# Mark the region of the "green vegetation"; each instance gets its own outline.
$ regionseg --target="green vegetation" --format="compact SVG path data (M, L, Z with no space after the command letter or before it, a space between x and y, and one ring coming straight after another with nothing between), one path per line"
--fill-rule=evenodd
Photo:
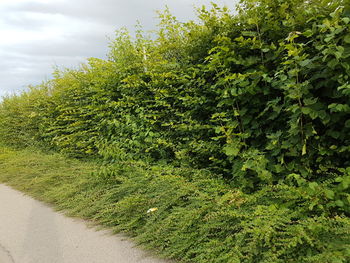
M138 29L134 38L122 29L111 44L108 60L91 59L78 70L55 71L53 79L18 95L4 98L0 106L0 143L18 149L29 147L51 149L86 162L38 153L4 149L0 157L1 179L76 215L94 220L117 231L128 231L140 241L170 257L192 262L350 262L350 21L350 2L343 0L242 0L235 16L226 8L198 9L198 22L179 23L167 10L159 14L160 22L156 38ZM76 175L73 166L82 167ZM34 166L28 171L28 163Z
M150 248L157 248L159 253L165 256L179 259L185 262L340 262L349 262L350 222L347 218L340 216L328 217L324 215L312 216L309 210L310 199L300 188L283 186L268 186L255 194L247 194L224 183L222 179L213 177L209 172L185 168L175 168L171 166L153 166L140 162L122 162L104 167L104 173L98 174L98 165L65 158L58 154L49 155L28 150L17 151L1 147L0 158L0 180L35 197L55 205L56 208L64 210L70 215L90 219L99 224L112 229L117 232L124 231L135 237L138 242ZM298 204L298 209L289 209L290 203ZM149 208L156 208L156 211L147 213ZM107 178L102 177L107 172L111 176Z

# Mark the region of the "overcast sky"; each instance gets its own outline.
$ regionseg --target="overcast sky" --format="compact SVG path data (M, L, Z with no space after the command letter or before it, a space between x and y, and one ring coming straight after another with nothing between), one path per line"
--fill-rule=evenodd
M89 57L105 58L108 48L108 38L113 38L115 30L125 26L132 32L136 21L140 21L145 29L154 29L157 23L155 10L163 10L167 4L171 11L181 21L189 20L194 18L194 6L209 5L211 0L0 0L0 96L22 90L30 84L36 85L42 81L50 78L54 66L63 67L75 67ZM233 8L236 0L214 0L215 3Z

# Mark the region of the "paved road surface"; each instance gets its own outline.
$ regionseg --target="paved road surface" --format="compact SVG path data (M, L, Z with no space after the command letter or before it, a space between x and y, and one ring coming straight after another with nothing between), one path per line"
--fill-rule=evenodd
M165 263L166 261L155 259L145 252L135 247L133 243L120 236L113 236L107 231L97 231L86 227L84 221L68 218L37 201L27 196L6 186L0 184L0 263L73 263L77 262L82 263Z

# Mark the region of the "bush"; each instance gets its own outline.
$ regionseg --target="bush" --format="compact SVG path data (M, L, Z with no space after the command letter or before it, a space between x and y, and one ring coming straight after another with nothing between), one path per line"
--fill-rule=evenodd
M117 203L104 212L103 217L107 223L133 232L146 242L164 248L169 255L190 260L225 262L334 262L344 262L350 259L347 235L350 201L350 99L350 7L347 0L304 1L242 0L235 14L214 4L211 9L198 9L198 22L179 23L167 10L159 14L160 22L156 38L138 29L134 39L124 29L118 32L111 46L108 60L91 59L78 70L57 71L51 80L21 95L5 98L0 107L0 137L3 142L16 146L40 145L80 158L92 157L103 161L99 182L114 185L118 181L118 186L111 190ZM157 205L159 217L153 219L144 213L141 207ZM147 169L159 166L175 172L153 177ZM143 161L142 169L137 166L127 164ZM196 176L206 170L206 177ZM154 230L147 232L145 225Z

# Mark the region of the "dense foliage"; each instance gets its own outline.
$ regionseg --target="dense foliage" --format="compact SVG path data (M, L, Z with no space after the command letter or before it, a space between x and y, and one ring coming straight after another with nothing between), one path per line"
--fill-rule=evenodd
M149 248L156 249L164 256L178 259L182 262L209 263L270 262L268 263L303 262L326 263L349 262L350 222L348 218L340 216L311 215L309 211L310 198L299 189L282 186L267 186L257 194L245 194L241 190L230 187L219 178L206 171L187 168L175 168L171 166L150 165L142 162L120 162L104 168L110 177L96 176L97 165L90 162L85 162L64 158L58 154L50 155L29 151L16 151L0 148L0 182L4 182L35 197L53 204L59 209L65 210L68 214L92 220L100 225L110 228L117 232L126 231L140 243ZM299 209L292 209L286 204L298 201Z
M222 176L229 188L244 194L252 202L240 210L225 204L224 217L209 217L223 219L221 227L239 228L222 233L222 237L228 238L238 244L239 232L250 231L262 242L253 244L262 256L255 260L250 249L236 257L245 262L262 262L273 254L277 258L273 262L299 257L295 262L337 262L326 259L329 255L313 261L313 255L331 252L330 246L336 246L330 232L335 231L338 220L347 222L350 211L350 11L349 2L344 0L242 0L235 15L225 8L198 9L198 22L179 23L168 11L159 14L160 20L157 36L148 35L138 28L134 39L124 30L118 32L115 41L111 42L108 60L91 59L78 70L56 71L53 79L20 95L4 98L0 108L0 139L11 146L37 145L54 149L80 158L92 156L106 161L106 166L139 159L148 164L169 165L183 169L205 169L214 176ZM293 244L305 244L313 238L302 238L304 231L309 231L324 243L323 247L313 246L282 252L287 247L278 242L287 242L282 229L299 229ZM350 243L336 237L342 252L337 257L340 263L350 261ZM100 176L104 180L115 179L113 168L101 169ZM266 232L259 232L260 227L269 227L268 223L275 224ZM231 213L238 217L228 222ZM241 213L249 213L247 222ZM225 194L218 190L213 196Z

